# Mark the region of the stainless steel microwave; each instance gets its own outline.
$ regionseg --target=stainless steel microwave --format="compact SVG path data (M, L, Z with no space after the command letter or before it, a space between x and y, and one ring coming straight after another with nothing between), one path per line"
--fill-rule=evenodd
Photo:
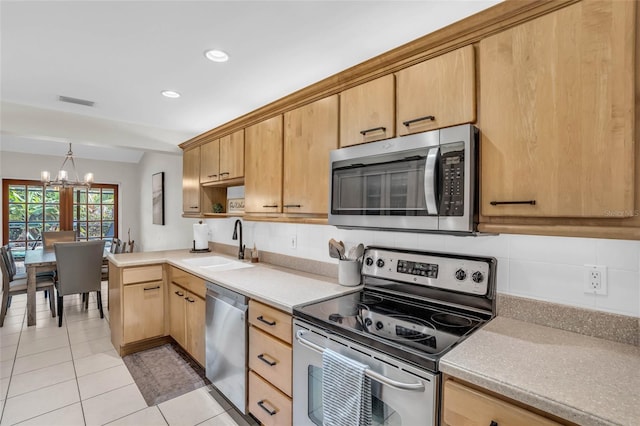
M330 154L330 199L329 224L345 228L363 228L423 232L471 233L475 230L477 205L476 150L478 130L473 126L467 124L334 150Z

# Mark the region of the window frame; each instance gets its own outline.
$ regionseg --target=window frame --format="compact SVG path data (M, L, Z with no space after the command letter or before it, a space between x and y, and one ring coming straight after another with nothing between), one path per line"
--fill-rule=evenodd
M3 233L2 244L5 245L9 243L9 186L14 185L23 185L27 188L31 186L45 187L40 180L36 180L14 179L6 178L2 180L2 191ZM74 188L60 188L59 211L59 230L63 231L74 230L73 225L74 219L73 215L74 211ZM119 185L115 184L96 184L91 184L91 188L101 188L112 189L114 192L114 202L113 206L114 210L114 223L113 236L108 238L118 238L119 220ZM28 224L28 221L24 223Z

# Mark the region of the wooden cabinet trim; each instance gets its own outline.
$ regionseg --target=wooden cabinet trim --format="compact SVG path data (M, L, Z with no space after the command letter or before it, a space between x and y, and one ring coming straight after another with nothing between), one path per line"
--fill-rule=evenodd
M477 42L483 38L519 24L575 3L580 0L556 0L552 2L544 0L506 1L438 30L375 57L304 88L298 91L186 141L179 145L183 150L203 144L212 139L222 137L265 120L315 101L400 70L423 61Z

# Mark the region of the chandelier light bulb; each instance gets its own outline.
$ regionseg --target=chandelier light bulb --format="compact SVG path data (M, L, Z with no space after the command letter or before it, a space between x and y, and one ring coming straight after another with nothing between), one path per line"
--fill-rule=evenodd
M66 170L60 170L58 174L58 179L61 181L67 181L68 179L68 174Z
M44 182L49 182L51 177L49 172L47 171L41 171L41 181Z
M93 173L86 173L84 177L84 181L88 183L93 183L94 179L94 177Z

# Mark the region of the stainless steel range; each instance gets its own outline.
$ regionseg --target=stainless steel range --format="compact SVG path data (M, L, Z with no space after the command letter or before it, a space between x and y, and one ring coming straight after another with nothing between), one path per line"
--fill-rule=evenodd
M374 425L438 425L440 385L439 360L445 353L495 316L495 275L497 263L494 258L407 250L370 246L365 252L362 270L364 287L362 291L294 309L294 393L293 424L298 425L322 425L322 351L328 348L368 366L367 374L372 380L372 404Z

